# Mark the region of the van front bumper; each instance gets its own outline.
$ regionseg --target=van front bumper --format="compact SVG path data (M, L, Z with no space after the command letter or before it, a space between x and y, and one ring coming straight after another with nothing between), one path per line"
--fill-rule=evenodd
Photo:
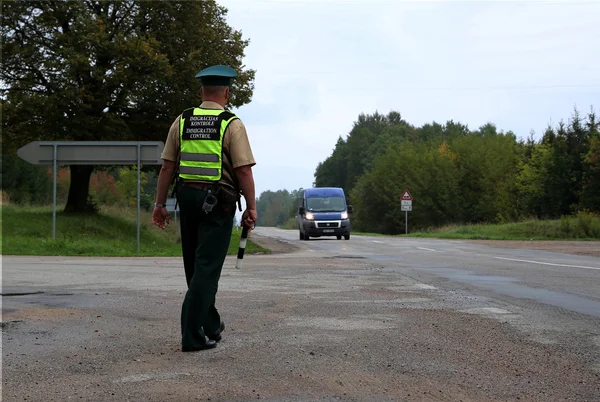
M304 220L303 225L304 229L304 233L312 237L331 236L340 236L349 235L351 231L351 224L349 219L344 220L332 221L314 221Z

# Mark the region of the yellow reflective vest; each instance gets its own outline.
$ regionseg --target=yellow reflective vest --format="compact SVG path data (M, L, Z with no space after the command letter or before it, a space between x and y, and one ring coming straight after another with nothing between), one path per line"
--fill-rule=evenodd
M219 181L222 176L223 140L224 134L229 124L237 118L232 112L222 110L191 108L184 111L180 119L180 154L179 177L185 180L212 181Z

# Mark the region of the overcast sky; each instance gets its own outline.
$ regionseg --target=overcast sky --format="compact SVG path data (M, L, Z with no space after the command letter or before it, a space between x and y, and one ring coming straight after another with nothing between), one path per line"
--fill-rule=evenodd
M569 118L575 106L585 114L592 105L597 113L600 109L600 1L460 1L299 0L216 0L228 9L227 22L251 42L246 50L245 66L257 70L253 102L235 110L246 125L257 163L254 169L257 195L266 190L292 189L312 187L316 165L330 155L339 136L345 138L360 113L399 111L406 121L417 126L435 121L442 124L451 119L475 129L490 121L503 131L511 131L525 139L533 129L537 140L548 125Z

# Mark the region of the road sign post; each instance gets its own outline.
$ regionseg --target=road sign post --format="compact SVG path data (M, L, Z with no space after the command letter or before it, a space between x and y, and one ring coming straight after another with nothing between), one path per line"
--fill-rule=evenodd
M20 148L17 153L20 158L32 164L45 165L52 164L53 168L53 220L52 237L56 239L57 168L59 163L65 165L137 165L137 251L140 252L140 214L141 192L141 165L162 165L161 153L165 143L157 141L34 141Z
M57 147L55 143L53 146L53 228L52 232L53 238L54 240L56 236L56 209L57 187Z
M179 208L179 207L177 204L177 199L175 198L167 198L166 203L166 208L168 212L174 212L175 220L177 220L177 215Z
M413 210L412 209L412 202L413 198L408 189L407 190L406 188L401 197L401 211L405 211L405 234L409 233L408 232L408 212Z

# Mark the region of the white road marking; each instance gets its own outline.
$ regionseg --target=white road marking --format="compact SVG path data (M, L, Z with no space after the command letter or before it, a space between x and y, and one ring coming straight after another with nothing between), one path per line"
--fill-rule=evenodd
M503 309L491 307L484 307L480 308L472 308L464 310L460 310L468 313L482 314L486 315L487 314L512 314L510 311Z
M384 242L374 240L371 242L378 243L382 243Z
M438 289L434 286L426 284L414 284L413 287L420 289L433 290L435 290Z
M406 298L402 299L394 299L372 300L367 300L363 299L359 300L344 300L334 301L337 303L358 303L362 304L373 303L379 304L402 303L418 303L430 301L432 299L426 298Z
M120 379L113 382L140 382L154 380L164 380L175 379L181 376L190 376L190 373L159 373L155 374L136 374L126 377Z
M493 258L504 260L520 262L524 262L528 263L546 265L555 266L566 267L581 268L585 269L600 270L600 267L596 267L582 266L575 265L559 264L543 262L527 260L499 257L495 257Z
M433 252L437 252L437 250L427 248L421 247L416 247L419 249Z

